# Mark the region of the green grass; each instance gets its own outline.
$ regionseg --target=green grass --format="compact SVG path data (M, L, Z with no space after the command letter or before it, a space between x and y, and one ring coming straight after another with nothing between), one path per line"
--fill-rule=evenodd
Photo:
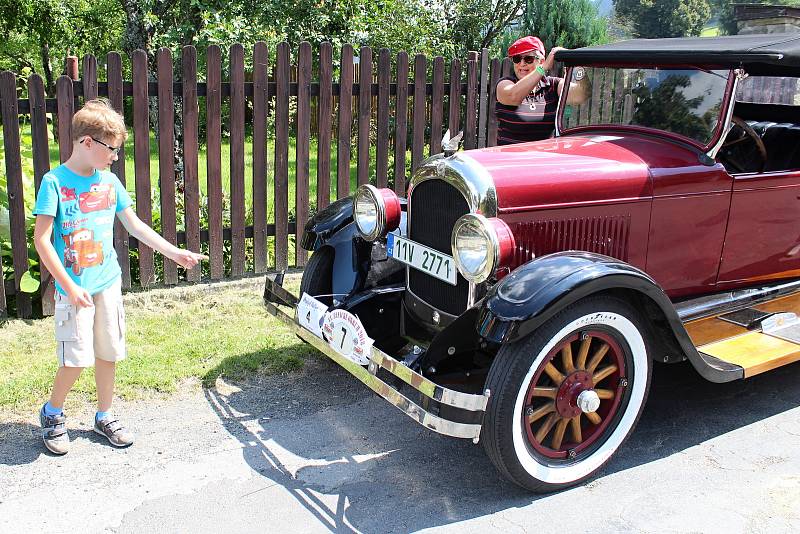
M240 283L209 288L172 289L137 293L126 307L128 326L127 340L129 357L117 366L117 396L126 399L142 398L154 393L172 393L187 380L196 380L211 387L219 377L239 379L258 374L272 374L302 369L304 359L315 352L265 311L259 289L252 284ZM52 317L39 320L10 320L0 326L0 413L29 414L48 398L57 366ZM80 377L68 399L68 408L95 402L94 371L86 370ZM296 292L300 279L287 280L287 287Z
M702 37L709 37L718 36L719 34L719 28L716 26L707 26L702 29L700 35Z

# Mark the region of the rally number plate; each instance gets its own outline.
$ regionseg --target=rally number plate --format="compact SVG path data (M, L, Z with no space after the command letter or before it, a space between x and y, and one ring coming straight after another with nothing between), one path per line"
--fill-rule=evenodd
M412 267L453 285L457 283L455 262L452 256L447 255L421 244L390 233L387 237L387 251L388 255Z

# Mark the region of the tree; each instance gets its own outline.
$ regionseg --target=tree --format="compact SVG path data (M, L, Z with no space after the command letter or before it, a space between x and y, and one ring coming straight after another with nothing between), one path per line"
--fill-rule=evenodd
M499 43L499 55L503 55L510 44L519 37L526 35L537 35L544 43L548 50L554 46L562 46L568 48L575 48L608 42L607 19L599 16L596 5L590 0L528 0L519 26L512 31L507 31Z
M491 47L503 33L509 25L520 17L526 4L526 0L445 0L443 12L451 42L455 44L460 55L465 55L468 51Z
M631 31L636 37L647 38L698 36L711 15L709 0L614 0L615 14Z
M60 72L64 57L69 53L80 55L87 53L102 54L114 49L121 35L123 18L116 6L116 0L0 0L0 28L5 38L0 44L0 68L12 70L18 73L35 72L43 74L48 92L52 93L55 75Z

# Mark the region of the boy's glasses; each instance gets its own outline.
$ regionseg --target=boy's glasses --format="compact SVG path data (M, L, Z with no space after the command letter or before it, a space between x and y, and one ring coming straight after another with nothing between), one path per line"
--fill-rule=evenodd
M524 57L520 55L516 55L512 57L513 63L517 64L524 60L525 64L530 64L534 63L535 60L539 59L538 57L530 55L524 56Z
M90 136L91 139L101 145L107 148L115 155L117 155L122 148L123 147L115 147L107 144L95 138ZM86 139L84 137L84 140L79 141L82 143Z

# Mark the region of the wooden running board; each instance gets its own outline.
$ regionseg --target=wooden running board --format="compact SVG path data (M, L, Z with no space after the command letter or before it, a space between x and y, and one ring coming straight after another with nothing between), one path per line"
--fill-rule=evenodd
M684 325L698 351L743 368L745 378L800 360L800 297L800 293L796 293L732 313L725 313L688 322ZM793 319L792 313L798 317Z

